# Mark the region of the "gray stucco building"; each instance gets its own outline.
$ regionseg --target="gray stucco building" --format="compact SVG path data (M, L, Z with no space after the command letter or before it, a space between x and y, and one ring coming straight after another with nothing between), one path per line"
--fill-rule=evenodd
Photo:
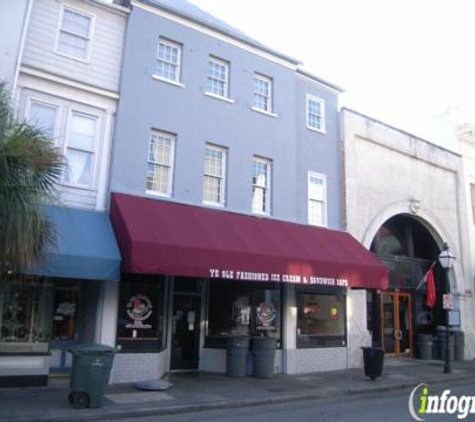
M235 33L225 34L205 28L196 29L191 22L178 22L169 18L170 12L158 1L157 8L138 3L133 6L127 30L121 87L121 101L117 120L111 182L111 191L147 196L147 156L151 130L174 134L174 160L171 166L173 174L170 190L164 196L174 201L196 205L203 205L203 167L206 144L211 144L223 148L226 153L225 197L221 203L221 208L248 214L252 213L252 173L253 157L258 156L270 160L272 169L270 217L308 224L308 205L307 172L312 171L326 176L326 204L329 227L337 229L341 227L340 202L340 161L337 133L337 104L339 89L299 70L297 61L277 53L272 54L251 45ZM157 68L160 64L157 51L162 40L177 48L178 60L176 80L160 77ZM258 112L254 106L255 75L267 77L271 85L269 112ZM306 119L306 95L311 95L321 100L324 121L320 131L308 129ZM226 92L221 96L213 95L209 88L210 64L212 60L226 67ZM196 12L189 4L187 9L179 9L183 14Z
M276 340L275 372L292 373L343 368L348 365L347 352L346 286L352 284L351 266L356 263L343 246L328 259L338 261L328 272L314 262L324 258L323 247L308 248L297 231L314 240L329 234L331 243L354 242L344 234L310 226L341 229L341 160L338 139L338 96L342 89L300 69L299 61L272 50L185 1L132 1L124 49L122 75L111 168L111 217L123 255L123 276L117 296L118 307L117 344L119 350L113 372L113 380L118 382L157 377L171 370L194 369L223 372L226 366L226 339L233 336L267 336ZM362 253L382 279L380 265L356 243L351 243L358 253ZM297 249L308 250L309 265Z

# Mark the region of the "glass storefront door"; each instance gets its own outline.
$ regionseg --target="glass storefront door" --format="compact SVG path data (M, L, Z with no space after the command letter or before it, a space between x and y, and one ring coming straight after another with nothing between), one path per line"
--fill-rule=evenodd
M199 357L200 319L200 305L201 301L199 296L195 295L179 294L175 294L173 304L172 332L171 367L172 370L191 370L198 369Z
M50 347L52 355L51 362L51 371L64 371L71 367L71 357L67 352L67 348L73 346L78 339L79 335L78 330L78 320L79 290L78 283L72 282L65 282L55 285L54 292L53 318L52 323L52 329Z
M56 279L54 282L53 295L53 299L50 347L51 356L50 365L51 372L66 372L71 369L72 361L72 355L66 350L77 344L93 341L95 326L95 314L97 303L97 284L91 280Z
M381 343L387 354L393 354L397 357L404 356L413 356L412 333L412 302L410 293L390 292L381 293Z

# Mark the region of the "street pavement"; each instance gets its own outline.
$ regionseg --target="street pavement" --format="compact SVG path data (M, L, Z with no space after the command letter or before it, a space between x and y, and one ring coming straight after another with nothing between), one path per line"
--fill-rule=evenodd
M216 410L165 416L160 417L160 422L190 422L203 421L212 422L216 421L223 422L295 422L306 421L325 422L329 421L348 422L362 421L367 422L394 422L413 421L408 410L408 399L411 388L401 390L351 396L351 397L314 400L262 406ZM450 389L452 395L475 395L475 382L471 381L467 383L450 383L446 385L430 386L439 392L444 389ZM453 421L458 421L457 416L444 414L436 415L425 415L426 422ZM126 419L123 422L154 422L158 420L157 416ZM467 416L466 421L475 420L475 414ZM112 420L106 420L103 422L112 422Z
M402 395L407 397L407 391L422 382L430 384L453 383L460 381L475 382L475 361L455 362L453 373L449 375L443 374L443 362L439 361L400 360L386 359L383 375L374 382L365 377L362 368L291 376L279 375L267 380L257 379L252 377L232 378L217 374L203 373L193 375L187 374L172 374L169 379L173 386L169 390L161 392L146 392L137 390L133 384L108 385L103 406L97 409L75 409L68 402L67 398L69 391L67 378L53 378L48 387L8 388L0 388L0 421L10 422L81 421L128 419L152 416L161 421L167 415L191 413L213 410L232 409L240 411L249 407L249 412L259 414L256 409L260 406L288 403L304 408L310 402L318 403L324 400L334 400L342 405L354 397L365 394L401 391ZM353 413L357 420L365 420L364 407L361 414Z

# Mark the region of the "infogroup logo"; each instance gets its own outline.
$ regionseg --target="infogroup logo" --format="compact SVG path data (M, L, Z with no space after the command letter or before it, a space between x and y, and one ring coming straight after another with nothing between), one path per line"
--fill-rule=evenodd
M467 418L469 414L475 414L475 396L459 396L451 395L451 390L445 390L439 395L433 395L429 394L429 387L426 383L421 383L414 388L411 392L408 403L409 412L414 420L419 421L424 421L427 414L441 414L454 415L457 419L462 420Z

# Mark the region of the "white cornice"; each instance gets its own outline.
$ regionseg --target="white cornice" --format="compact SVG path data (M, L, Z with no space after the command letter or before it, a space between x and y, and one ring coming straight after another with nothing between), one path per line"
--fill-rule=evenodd
M56 75L40 70L29 67L24 65L20 67L20 72L31 76L35 76L50 81L62 84L66 86L79 89L88 92L99 95L116 100L120 99L119 98L119 93L103 89L87 84L81 82L73 81L69 79Z
M317 80L310 77L297 71L296 73L297 77L307 82L309 82L315 85L320 88L332 93L339 95L342 94L343 90L341 89L334 88L333 86L329 85Z
M296 64L269 53L256 47L212 29L206 26L170 13L158 8L140 2L135 0L132 0L132 6L136 7L174 22L202 33L256 55L295 71L298 68Z
M109 3L99 0L86 0L91 3L95 6L108 10L110 12L117 13L123 15L128 15L131 11L125 7L113 3Z

